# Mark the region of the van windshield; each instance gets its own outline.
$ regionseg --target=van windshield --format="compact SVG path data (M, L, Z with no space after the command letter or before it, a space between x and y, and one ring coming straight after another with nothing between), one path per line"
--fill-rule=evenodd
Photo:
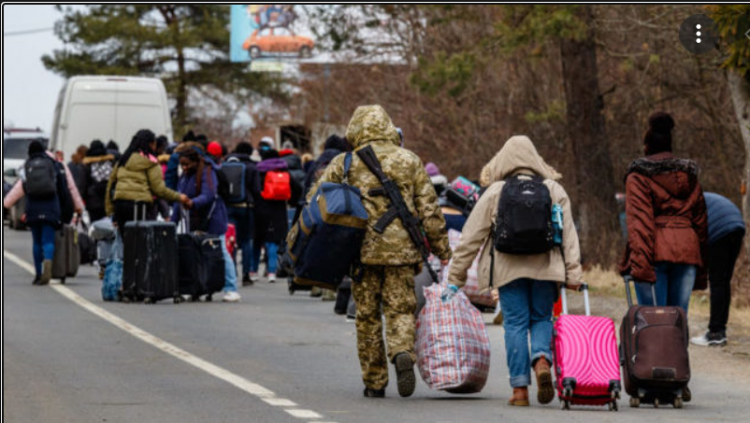
M24 159L28 157L28 149L30 144L34 141L40 141L47 149L48 139L44 138L4 138L3 143L3 158L12 159Z

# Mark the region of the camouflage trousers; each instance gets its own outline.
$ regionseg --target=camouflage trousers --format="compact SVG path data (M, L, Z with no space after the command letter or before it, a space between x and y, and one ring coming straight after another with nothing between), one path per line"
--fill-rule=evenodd
M403 352L409 353L416 363L415 346L415 317L416 299L414 288L415 266L366 266L363 270L362 282L352 284L352 291L357 309L356 313L357 345L363 380L366 387L374 389L381 389L388 385L388 362L392 362L396 355ZM385 315L386 323L387 362L383 334L381 313Z

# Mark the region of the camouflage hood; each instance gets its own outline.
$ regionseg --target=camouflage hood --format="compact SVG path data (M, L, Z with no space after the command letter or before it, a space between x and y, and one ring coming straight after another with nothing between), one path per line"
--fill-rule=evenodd
M396 146L400 146L400 139L398 133L389 116L383 108L379 105L370 105L368 106L361 106L356 109L351 119L346 132L346 139L355 149L371 142L380 141L392 142Z

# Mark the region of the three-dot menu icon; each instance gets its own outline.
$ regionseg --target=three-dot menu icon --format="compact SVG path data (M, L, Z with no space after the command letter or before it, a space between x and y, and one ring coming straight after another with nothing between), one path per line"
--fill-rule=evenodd
M706 15L700 14L691 16L684 21L680 27L679 36L680 42L690 53L697 54L704 54L714 49L718 41L715 29L715 23Z

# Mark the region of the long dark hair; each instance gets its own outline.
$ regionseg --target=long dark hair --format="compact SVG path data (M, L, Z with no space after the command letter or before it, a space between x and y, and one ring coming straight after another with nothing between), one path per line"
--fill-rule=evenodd
M211 177L210 179L210 173L211 167L206 165L205 161L202 156L196 150L190 149L181 153L181 157L184 157L193 162L197 163L196 170L196 196L201 195L201 191L202 179L205 172L210 187L213 187L213 182Z
M124 166L130 158L133 153L142 153L146 155L150 154L153 155L155 154L150 146L155 140L155 134L151 131L147 129L141 129L133 137L129 146L123 154L118 163L120 166Z

